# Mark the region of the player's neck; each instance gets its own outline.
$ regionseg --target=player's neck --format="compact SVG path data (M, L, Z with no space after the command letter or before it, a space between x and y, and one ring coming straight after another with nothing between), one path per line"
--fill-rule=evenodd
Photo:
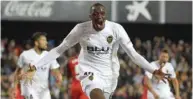
M163 65L164 67L163 63L164 64L166 63L159 60L158 61L159 65Z
M161 64L162 63L159 59L158 62L158 64Z
M42 50L38 49L40 48L34 47L35 52L40 55L42 52Z
M104 29L104 25L103 28L100 29L98 28L93 24L93 28L96 32L100 32L101 31Z

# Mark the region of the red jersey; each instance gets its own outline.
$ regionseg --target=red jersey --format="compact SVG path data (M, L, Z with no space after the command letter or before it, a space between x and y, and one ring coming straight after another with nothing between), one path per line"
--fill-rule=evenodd
M21 94L20 84L17 84L16 86L16 90L13 91L17 91L15 93L15 99L24 99L24 98Z
M141 97L141 99L147 99L148 88L147 87L144 83L144 77L143 79L143 83L142 81L143 85L143 93Z
M72 81L70 87L70 98L73 99L89 99L82 90L81 84L80 84L79 80L76 79L77 69L78 61L78 57L76 56L71 58L70 57L68 64L68 74L69 72L68 77L69 75L71 79L72 77Z
M68 67L70 74L69 74L72 78L73 82L75 79L77 82L76 76L77 72L76 74L77 69L76 71L76 67L78 64L78 57L76 56L71 58L70 58L68 63Z

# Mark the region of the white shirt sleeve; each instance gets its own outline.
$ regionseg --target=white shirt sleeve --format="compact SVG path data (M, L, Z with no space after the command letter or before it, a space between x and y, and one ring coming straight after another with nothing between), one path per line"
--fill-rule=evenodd
M53 60L55 61L52 61L50 65L51 65L50 68L52 69L56 69L60 67L60 66L57 61L58 60Z
M152 75L153 77L152 73L151 73L147 71L145 71L145 75L150 79L152 79ZM153 62L149 63L153 66L154 66Z
M36 63L32 63L32 65L34 65L37 69L37 67L42 66L47 64L51 61L56 59L57 58L65 51L79 42L79 41L82 36L82 29L79 24L77 24L66 37L60 45L54 48L50 51L49 51L47 55L46 55L41 59L37 62Z
M24 53L25 52L21 53L17 62L18 67L20 68L24 67L24 63L25 65L24 60Z
M171 63L169 66L169 74L171 74L170 78L176 78L176 74L172 65Z
M118 25L118 30L117 30L120 44L125 51L134 63L148 71L148 72L153 73L155 69L156 68L153 68L147 60L136 52L136 51L133 47L133 45L131 41L123 27L120 25Z

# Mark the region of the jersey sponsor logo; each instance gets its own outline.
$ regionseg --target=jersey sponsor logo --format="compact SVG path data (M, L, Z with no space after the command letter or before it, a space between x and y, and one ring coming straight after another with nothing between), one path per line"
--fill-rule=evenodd
M113 36L112 35L107 37L107 42L110 44L113 40Z
M92 46L87 46L87 49L88 53L93 54L108 54L110 48L108 47L103 47L99 48L95 46L94 47Z
M46 71L47 69L47 67L39 67L38 66L37 71Z

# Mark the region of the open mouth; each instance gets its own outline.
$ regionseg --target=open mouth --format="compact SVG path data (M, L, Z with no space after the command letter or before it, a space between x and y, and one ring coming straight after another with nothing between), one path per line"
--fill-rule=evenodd
M95 24L95 29L96 27L99 31L100 30L104 28L104 20L102 19L96 19L95 22L94 26Z
M103 22L101 21L96 23L99 25L103 25Z
M103 25L103 21L99 21L96 23L98 26L102 26Z

